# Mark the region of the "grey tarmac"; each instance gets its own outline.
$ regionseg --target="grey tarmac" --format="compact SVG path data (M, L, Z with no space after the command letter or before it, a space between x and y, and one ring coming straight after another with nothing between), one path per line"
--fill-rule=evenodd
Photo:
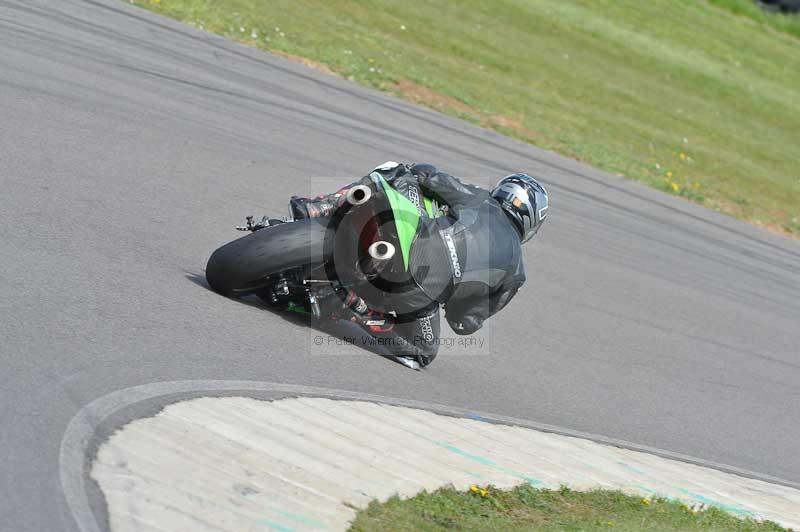
M84 464L60 464L62 437L76 414L97 398L131 387L169 381L254 381L345 390L480 411L620 440L800 483L800 387L800 244L643 186L390 97L112 0L0 0L0 317L0 531L78 530L60 484L60 467L86 469L98 441L90 442ZM358 347L315 339L320 333L253 303L223 299L206 288L203 269L210 251L239 235L233 229L248 214L284 214L289 195L328 192L386 160L425 161L488 187L502 174L522 170L541 176L552 197L548 223L524 251L530 280L511 304L474 338L482 343L444 345L439 359L427 371L415 372ZM128 405L118 420L153 414L161 405L147 402ZM114 416L86 420L106 437L113 429ZM161 395L162 405L178 399L182 393Z

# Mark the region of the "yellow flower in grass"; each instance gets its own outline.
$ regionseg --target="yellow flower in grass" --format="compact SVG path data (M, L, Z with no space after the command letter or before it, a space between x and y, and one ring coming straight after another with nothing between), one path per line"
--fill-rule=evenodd
M480 488L479 486L475 485L471 485L470 488L470 492L479 495L484 498L488 496L489 492L488 489L484 488Z
M678 193L680 189L679 185L678 184L674 182L670 182L670 186L673 191L673 192Z

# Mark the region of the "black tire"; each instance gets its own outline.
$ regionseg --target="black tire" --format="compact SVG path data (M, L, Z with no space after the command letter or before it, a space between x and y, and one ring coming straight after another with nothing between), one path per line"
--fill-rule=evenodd
M324 254L325 240L330 230L325 219L309 219L276 225L255 232L233 241L217 249L210 257L206 267L206 278L212 289L221 294L230 297L236 297L254 293L265 286L268 277L287 270L301 267L307 264L322 264L326 260Z

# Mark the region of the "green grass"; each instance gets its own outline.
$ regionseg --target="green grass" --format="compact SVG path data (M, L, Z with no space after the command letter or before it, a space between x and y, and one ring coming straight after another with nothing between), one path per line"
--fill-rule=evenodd
M773 523L742 520L715 508L696 512L682 504L661 499L645 499L616 492L601 490L583 493L563 488L558 491L540 490L524 485L510 491L500 491L490 488L485 492L458 492L452 489L442 489L431 494L423 493L406 500L394 498L382 504L375 502L358 514L351 531L428 531L451 530L486 531L557 531L626 531L635 532L658 531L689 531L728 532L745 531L752 532L781 531L786 530Z
M312 59L345 77L399 95L680 196L784 233L800 236L800 41L787 30L775 32L773 18L733 0L434 0L420 2L378 0L132 0L136 4L262 48Z
M749 17L758 22L767 24L779 30L795 36L800 37L800 15L796 14L786 14L769 11L758 6L754 0L708 0L713 4L724 7L737 14Z

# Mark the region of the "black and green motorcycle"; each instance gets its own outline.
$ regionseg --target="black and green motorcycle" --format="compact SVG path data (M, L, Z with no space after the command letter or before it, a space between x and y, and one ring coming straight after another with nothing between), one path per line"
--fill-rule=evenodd
M424 217L434 218L446 215L447 207L424 195L417 185L403 187L403 193L389 184L377 170L346 191L344 200L331 216L274 223L254 224L251 216L246 226L236 228L252 232L221 247L211 255L206 268L206 277L213 290L228 297L258 296L270 305L319 317L317 295L321 287L351 289L363 294L366 288L381 291L394 291L408 281L409 258L412 244L419 235L420 219ZM392 312L392 308L381 308L386 312Z

